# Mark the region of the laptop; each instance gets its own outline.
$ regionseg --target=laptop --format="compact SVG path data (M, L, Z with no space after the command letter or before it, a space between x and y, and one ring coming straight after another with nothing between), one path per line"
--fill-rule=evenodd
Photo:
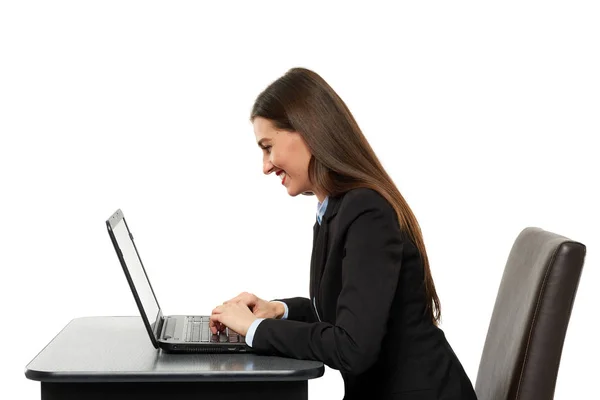
M155 348L161 348L167 352L178 353L220 353L251 352L252 348L246 345L244 337L228 328L223 332L213 335L209 328L209 316L196 316L180 315L164 316L148 277L131 233L122 212L119 208L106 222L108 232L130 287L151 341Z

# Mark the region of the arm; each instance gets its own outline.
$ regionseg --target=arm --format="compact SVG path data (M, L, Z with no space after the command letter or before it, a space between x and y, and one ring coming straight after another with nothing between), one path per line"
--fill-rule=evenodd
M283 303L287 306L288 310L288 315L286 319L295 321L308 322L316 322L317 320L312 307L310 300L308 298L296 297L294 298L283 299L273 300L274 301L279 301Z
M249 328L245 338L246 343L251 347L253 342L254 335L258 326L264 318L259 318L253 322ZM286 320L289 316L289 308L285 302L281 300L272 300L271 303L277 303L281 304L283 308L283 312L278 312L278 316L277 319L281 319ZM307 299L297 298L300 300L309 300ZM287 301L290 301L288 298ZM294 299L291 300L294 302Z
M401 234L391 207L372 206L364 210L353 220L348 229L345 243L346 255L342 262L342 289L338 299L336 315L336 325L323 322L310 323L286 320L263 320L256 330L253 347L261 351L278 353L294 358L319 360L331 367L346 373L358 374L371 366L377 359L386 330L389 312L397 287L403 250ZM310 307L310 302L306 299L301 303L304 308Z

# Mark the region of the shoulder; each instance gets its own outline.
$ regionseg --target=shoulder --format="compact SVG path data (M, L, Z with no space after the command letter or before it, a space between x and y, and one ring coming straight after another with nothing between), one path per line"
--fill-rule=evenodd
M389 202L377 191L369 188L357 188L346 192L340 202L338 217L346 222L351 222L359 216L366 213L375 213L387 217L393 218L395 215L395 211Z
M368 206L378 205L381 206L386 205L390 206L387 201L378 191L368 188L358 188L350 190L343 195L342 204L355 206L360 204Z

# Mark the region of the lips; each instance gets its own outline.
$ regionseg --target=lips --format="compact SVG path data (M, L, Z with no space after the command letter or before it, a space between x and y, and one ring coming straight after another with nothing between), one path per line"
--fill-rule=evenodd
M282 169L278 171L274 174L276 175L281 179L281 183L282 185L286 183L285 182L287 178L287 173L283 170Z
M275 173L275 175L276 175L281 179L281 183L282 185L284 184L287 177L287 175L285 171L284 170L280 170Z

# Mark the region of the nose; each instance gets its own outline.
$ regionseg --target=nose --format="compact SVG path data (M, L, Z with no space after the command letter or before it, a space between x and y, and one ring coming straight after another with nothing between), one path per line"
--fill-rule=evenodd
M266 159L263 163L263 173L266 175L270 174L273 170L274 167L272 163L269 159Z

